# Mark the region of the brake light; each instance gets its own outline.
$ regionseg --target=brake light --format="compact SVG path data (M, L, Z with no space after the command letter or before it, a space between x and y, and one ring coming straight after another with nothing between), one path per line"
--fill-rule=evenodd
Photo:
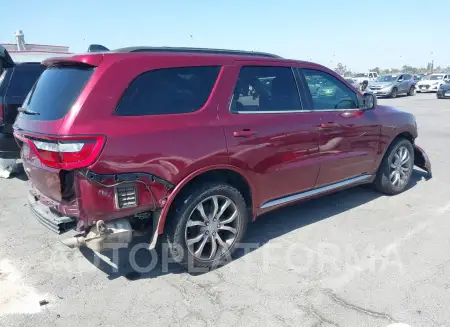
M100 154L107 139L103 136L62 137L58 138L49 137L47 138L36 138L31 136L21 135L15 132L15 136L28 144L32 150L43 164L49 167L68 170L73 169L77 169L87 167L93 164Z
M0 126L4 125L3 124L3 106L4 105L0 104Z

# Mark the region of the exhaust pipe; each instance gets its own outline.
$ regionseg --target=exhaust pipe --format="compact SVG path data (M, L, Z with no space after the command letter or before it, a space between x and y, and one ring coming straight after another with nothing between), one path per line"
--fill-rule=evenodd
M83 236L77 236L69 238L62 240L61 240L63 244L70 248L80 248L86 246L85 237Z
M96 224L87 234L86 236L75 236L61 241L70 248L80 248L85 246L97 252L101 252L103 250L112 250L127 247L131 241L133 236L133 231L130 223L128 219L121 219L106 223L100 220Z

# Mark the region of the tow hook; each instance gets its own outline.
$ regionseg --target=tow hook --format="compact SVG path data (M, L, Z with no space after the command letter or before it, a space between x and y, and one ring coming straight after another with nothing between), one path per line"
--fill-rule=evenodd
M62 240L63 244L71 248L76 248L87 247L97 252L101 252L103 250L112 250L127 247L131 241L133 236L133 230L128 219L119 219L106 223L101 220L97 222L85 236L81 235Z

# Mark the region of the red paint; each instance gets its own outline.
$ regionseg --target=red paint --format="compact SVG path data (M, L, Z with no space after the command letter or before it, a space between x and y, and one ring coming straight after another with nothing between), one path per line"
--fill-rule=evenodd
M374 174L388 146L398 134L407 133L413 139L418 136L413 115L385 106L378 106L372 110L313 112L297 112L278 114L231 114L229 104L241 65L247 64L287 66L323 70L348 83L327 68L311 63L280 59L248 57L244 62L242 56L218 55L127 53L94 54L47 59L45 65L54 65L63 62L82 63L98 67L66 117L53 121L40 121L18 117L15 129L40 137L44 135L55 137L95 135L106 135L107 142L87 169L98 174L141 172L151 173L176 185L170 192L156 182L150 186L158 205L162 210L158 231L162 234L166 217L175 198L187 183L203 173L213 170L230 170L242 176L251 189L253 218L268 210L259 207L271 200L363 174ZM114 111L128 85L141 73L158 68L192 65L219 65L223 66L212 92L204 107L194 113L131 117L116 116ZM43 165L35 153L25 148L23 155L25 167L29 174L31 183L56 210L70 210L79 220L78 227L91 226L95 220L111 220L152 209L154 205L153 199L142 184L137 184L139 207L120 210L115 209L112 189L103 187L86 179L82 170L77 170L74 179L76 198L67 203L62 199L60 177L62 170Z

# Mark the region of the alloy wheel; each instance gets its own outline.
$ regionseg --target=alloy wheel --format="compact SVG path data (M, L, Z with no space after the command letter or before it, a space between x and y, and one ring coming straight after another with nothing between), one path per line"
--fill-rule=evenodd
M394 98L398 97L397 96L397 89L395 88L393 89L392 90L391 97Z
M185 231L185 239L188 250L193 256L199 260L212 260L220 256L228 251L235 241L239 231L239 222L240 216L236 205L232 200L225 196L219 195L215 195L202 200L191 212L187 221Z
M397 150L393 156L390 165L390 171L389 178L391 183L394 187L399 188L403 187L409 180L412 171L411 162L411 156L408 149L404 146L400 146Z

